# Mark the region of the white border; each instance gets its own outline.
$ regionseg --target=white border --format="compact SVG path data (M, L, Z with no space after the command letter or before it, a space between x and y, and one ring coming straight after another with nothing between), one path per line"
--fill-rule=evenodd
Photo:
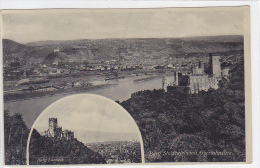
M260 148L259 144L260 142L259 133L260 128L259 119L260 121L259 108L260 101L259 94L260 96L259 85L260 85L259 80L260 69L259 66L259 59L260 55L259 50L260 43L259 32L259 0L249 1L183 1L162 1L164 0L156 1L101 1L63 0L33 0L0 0L0 9L28 9L51 8L147 8L170 7L191 7L214 6L232 6L249 5L251 9L250 13L251 19L251 59L252 93L252 107L253 143L253 153L252 164L218 164L214 165L210 164L194 165L171 165L173 166L165 165L161 166L157 165L131 166L117 166L113 165L113 167L125 167L129 168L138 167L146 168L155 167L173 167L180 166L183 168L200 167L204 168L211 167L216 168L220 167L229 168L260 168L260 154L259 156ZM2 156L3 156L2 149L3 140L3 136L1 136L1 143L0 164L2 168L3 163ZM2 123L1 126L0 135L2 135L3 125ZM0 90L2 94L2 81L0 84ZM2 103L2 95L0 98L1 105L0 108L1 111ZM2 114L0 115L1 123L3 122ZM0 69L0 74L2 74L2 66ZM80 168L86 166L76 166ZM23 166L14 166L17 167L25 167ZM7 167L14 167L12 166L4 166ZM87 166L90 167L95 167L93 166ZM102 167L100 166L94 166L97 167Z
M170 7L191 7L214 6L235 6L248 5L252 5L256 6L257 3L258 5L258 0L245 1L241 0L235 1L202 1L189 1L191 0L183 1L171 1L157 0L159 1L153 0L152 1L126 0L115 1L109 0L105 1L99 0L95 1L85 0L73 0L75 1L69 0L2 0L1 5L1 9L28 9L51 8L147 8Z

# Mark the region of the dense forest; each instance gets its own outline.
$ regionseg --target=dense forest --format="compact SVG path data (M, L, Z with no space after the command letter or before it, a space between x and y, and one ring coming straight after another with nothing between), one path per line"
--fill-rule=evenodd
M34 129L30 140L29 152L30 156L30 165L51 164L102 164L107 162L102 158L102 156L101 155L93 151L87 147L81 142L76 139L70 140L68 140L60 138L56 138L41 136L38 132L38 131Z
M144 143L145 154L146 162L220 162L245 161L245 104L244 81L244 72L243 61L232 67L229 80L223 78L219 84L220 88L216 90L211 89L207 92L203 91L195 95L191 95L183 89L179 88L171 89L167 93L163 90L151 90L142 91L132 94L131 98L120 103L132 116L135 120L141 132Z

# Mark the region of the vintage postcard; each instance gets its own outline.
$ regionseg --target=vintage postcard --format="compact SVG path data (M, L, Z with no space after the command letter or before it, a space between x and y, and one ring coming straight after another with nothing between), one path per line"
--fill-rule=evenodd
M250 28L250 8L246 6L230 7L170 8L140 9L48 9L26 10L2 10L2 66L4 135L4 165L77 165L100 164L154 164L239 163L250 163L252 155L251 129Z

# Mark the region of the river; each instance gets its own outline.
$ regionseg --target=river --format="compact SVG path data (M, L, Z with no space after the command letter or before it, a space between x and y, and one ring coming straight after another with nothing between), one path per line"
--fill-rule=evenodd
M122 101L126 100L130 98L132 93L139 91L145 90L149 90L158 89L162 88L162 78L160 77L152 79L145 81L135 82L134 80L145 78L150 76L132 76L134 77L129 77L121 79L117 79L104 81L105 80L97 80L93 82L93 85L108 84L116 84L111 87L95 90L83 92L88 93L101 95L116 101L117 100ZM18 113L22 114L22 115L27 126L30 128L41 112L54 102L62 98L74 94L70 93L68 94L63 94L41 97L32 99L15 101L9 102L4 103L4 108L10 110L10 114Z

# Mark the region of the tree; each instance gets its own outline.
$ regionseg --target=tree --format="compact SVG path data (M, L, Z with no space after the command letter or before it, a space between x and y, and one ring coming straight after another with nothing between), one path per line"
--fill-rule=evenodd
M20 164L25 164L26 156L26 147L27 139L29 132L25 123L23 120L22 115L17 113L12 116L10 115L10 111L6 109L4 111L4 135L5 155L5 164L7 165Z

